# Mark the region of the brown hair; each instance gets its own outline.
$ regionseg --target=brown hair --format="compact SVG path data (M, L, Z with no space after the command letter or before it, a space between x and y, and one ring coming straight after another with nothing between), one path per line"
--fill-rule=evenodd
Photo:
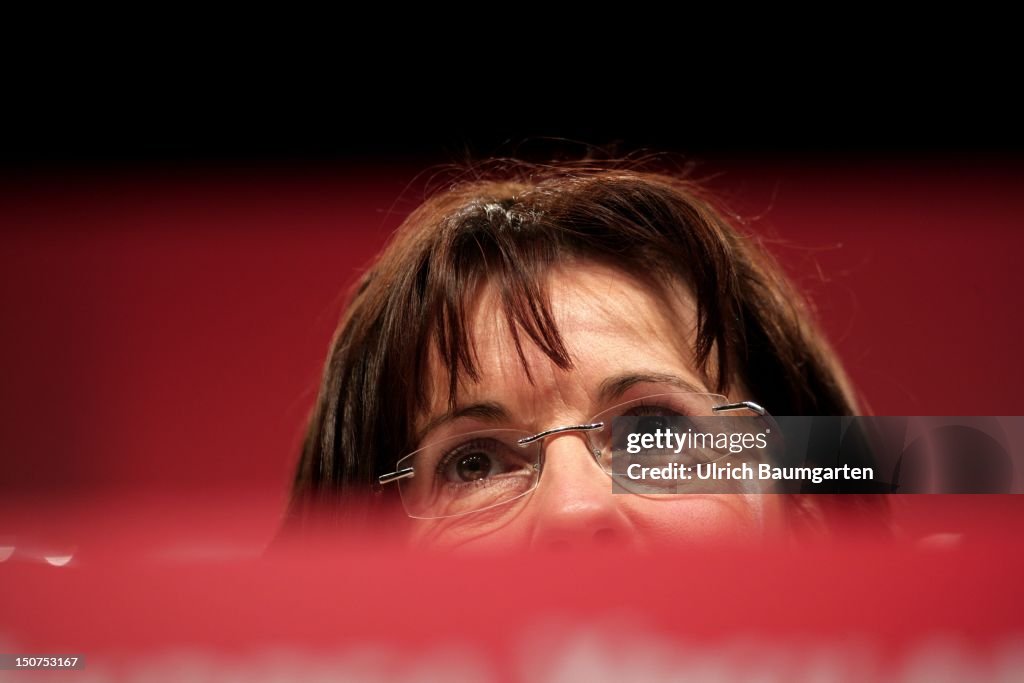
M453 406L459 381L478 376L467 330L467 298L485 278L497 287L521 359L523 342L535 343L559 368L570 369L573 363L550 314L542 278L549 266L570 255L612 260L629 273L648 273L664 282L683 280L693 291L697 304L696 362L705 375L711 363L716 370L720 394L736 371L756 399L780 415L858 415L858 404L836 356L812 320L809 307L770 256L750 235L728 221L709 194L684 174L651 167L651 160L597 162L592 160L539 164L503 159L472 166L462 179L431 195L411 213L355 287L331 345L316 405L310 420L295 475L286 526L297 525L323 503L335 515L351 521L369 513L360 503L379 475L392 470L397 459L412 449L412 420L427 404L425 373L431 344L448 370L449 400Z

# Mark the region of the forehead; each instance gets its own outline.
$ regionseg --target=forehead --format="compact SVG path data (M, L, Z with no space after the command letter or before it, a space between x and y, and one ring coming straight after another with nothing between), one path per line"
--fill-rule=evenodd
M496 287L489 282L482 284L467 303L469 331L481 380L477 382L467 379L461 384L458 397L460 403L501 397L504 402L513 404L554 393L563 393L570 382L584 392L609 376L624 371L672 372L689 378L699 384L710 384L692 362L696 328L696 303L688 287L680 283L664 288L614 267L594 261L580 261L551 267L545 282L553 320L573 361L573 370L562 370L520 329L521 350L533 381L532 385L527 377ZM436 349L431 349L428 369L429 403L426 414L417 416L417 425L422 425L428 416L445 412L448 399L448 368L441 364Z

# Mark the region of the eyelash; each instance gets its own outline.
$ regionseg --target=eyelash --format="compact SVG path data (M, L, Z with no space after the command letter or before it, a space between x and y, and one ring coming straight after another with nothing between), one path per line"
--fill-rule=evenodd
M628 409L629 414L636 414L631 412L644 409L659 409L677 415L687 416L691 413L687 412L689 411L677 412L674 409L667 406L656 404L648 404L642 403Z

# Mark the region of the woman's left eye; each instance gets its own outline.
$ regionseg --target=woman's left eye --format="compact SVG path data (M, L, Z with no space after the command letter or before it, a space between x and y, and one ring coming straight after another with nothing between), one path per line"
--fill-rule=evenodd
M644 433L652 433L658 430L667 428L669 424L669 418L680 417L680 413L672 409L660 406L638 406L631 409L625 413L625 416L636 416L640 418L637 423L637 430Z

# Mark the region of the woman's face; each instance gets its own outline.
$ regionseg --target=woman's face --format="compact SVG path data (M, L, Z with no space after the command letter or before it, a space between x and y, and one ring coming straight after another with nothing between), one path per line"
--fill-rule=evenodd
M429 424L435 425L420 438L420 446L475 430L506 428L536 433L558 426L582 424L611 406L648 395L685 390L688 385L699 391L713 394L714 378L704 377L692 361L697 313L692 295L681 286L671 302L621 270L588 260L552 270L548 284L552 313L576 367L562 371L521 333L524 353L534 384L528 380L493 287L483 287L470 309L471 332L479 361L480 381L466 380L459 392L458 408L478 404L496 404L502 417L481 410L447 420L447 373L434 354L431 360L432 406L414 423L418 434ZM692 540L759 537L780 522L778 496L732 493L639 496L612 492L612 480L592 457L584 433L576 431L546 437L544 468L537 487L525 496L492 509L454 517L410 520L412 544L452 547L494 546L506 549L554 549L596 545L647 548ZM729 400L757 400L734 383ZM615 396L598 398L611 383L624 388Z

